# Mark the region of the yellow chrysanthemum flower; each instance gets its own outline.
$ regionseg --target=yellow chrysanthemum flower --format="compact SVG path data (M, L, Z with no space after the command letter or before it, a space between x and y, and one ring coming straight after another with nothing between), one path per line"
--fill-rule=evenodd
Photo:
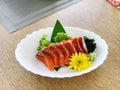
M92 61L90 61L90 58L88 54L81 53L77 54L79 53L76 53L72 55L70 59L69 68L72 69L76 70L77 71L82 71L88 68L92 65Z

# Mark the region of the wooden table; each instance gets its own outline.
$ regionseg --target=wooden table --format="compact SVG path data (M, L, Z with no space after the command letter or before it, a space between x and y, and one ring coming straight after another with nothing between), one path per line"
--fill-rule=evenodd
M62 10L56 13L25 27L13 33L8 33L2 25L0 25L0 90L120 90L120 11L114 7L104 0L82 0L81 2L77 4ZM105 39L109 47L109 52L108 57L104 63L104 64L95 70L89 73L84 75L71 78L57 79L50 78L37 75L34 74L26 70L21 66L19 64L16 60L14 52L18 43L19 43L21 39L23 39L26 35L38 30L42 28L50 27L54 26L55 23L58 18L64 26L70 26L83 28L94 32L99 35L104 39Z

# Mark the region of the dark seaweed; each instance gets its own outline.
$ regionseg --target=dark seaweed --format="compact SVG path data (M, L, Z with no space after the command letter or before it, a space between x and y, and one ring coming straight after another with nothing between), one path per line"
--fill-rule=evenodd
M95 48L96 48L96 44L94 39L89 39L88 37L84 36L84 38L88 51L88 53L94 52Z

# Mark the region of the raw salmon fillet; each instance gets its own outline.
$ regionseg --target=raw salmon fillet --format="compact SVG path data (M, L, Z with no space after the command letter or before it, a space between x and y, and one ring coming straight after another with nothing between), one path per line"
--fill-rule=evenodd
M84 39L81 37L76 37L78 38L73 38L69 40L64 40L59 43L50 44L48 47L46 47L39 51L38 52L36 55L36 58L42 62L48 67L50 71L53 71L55 67L63 66L68 65L69 65L69 59L72 54L81 52L87 54L88 52Z

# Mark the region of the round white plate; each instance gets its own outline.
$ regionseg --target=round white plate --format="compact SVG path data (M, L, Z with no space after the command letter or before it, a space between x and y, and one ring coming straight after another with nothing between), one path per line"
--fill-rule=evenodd
M71 70L67 67L63 67L58 71L49 71L47 67L40 61L35 58L35 53L36 55L37 51L36 49L39 43L39 41L43 35L44 34L48 34L48 39L52 38L51 37L51 33L52 35L53 28L40 29L39 31L36 31L31 34L26 36L26 38L22 39L19 44L18 44L16 49L15 52L16 58L17 60L20 64L21 65L27 70L39 75L55 78L61 78L77 76L87 73L97 68L102 64L103 64L104 60L107 58L108 50L108 46L105 41L106 40L104 40L98 35L94 33L87 30L81 29L82 28L68 27L64 27L66 32L69 33L67 34L73 37L82 36L86 36L90 38L94 38L97 45L97 47L95 51L95 52L97 55L97 57L95 61L94 61L92 66L86 70L80 72L72 70Z

